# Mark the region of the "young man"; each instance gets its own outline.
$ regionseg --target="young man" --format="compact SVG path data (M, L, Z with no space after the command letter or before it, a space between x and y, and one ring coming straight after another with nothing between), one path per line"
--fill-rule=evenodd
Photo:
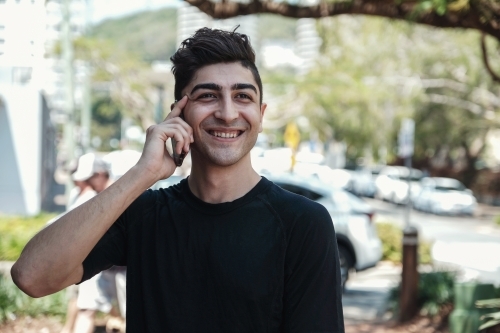
M332 220L324 207L303 197L286 192L255 172L251 166L250 152L261 130L266 104L262 104L262 83L255 64L255 56L246 35L204 28L183 42L180 48L172 58L175 81L175 103L165 121L148 129L145 146L140 160L131 170L93 199L69 213L34 237L12 269L12 275L17 285L29 295L39 297L55 292L71 284L83 281L112 265L127 265L127 332L344 332L337 245ZM146 190L157 181L173 174L176 164L165 148L167 138L176 138L176 153L191 151L192 167L190 176L177 185L156 191Z

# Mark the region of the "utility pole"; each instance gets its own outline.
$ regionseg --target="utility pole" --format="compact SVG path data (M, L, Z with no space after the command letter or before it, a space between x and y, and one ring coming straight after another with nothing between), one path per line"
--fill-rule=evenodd
M92 70L89 63L87 61L84 66L83 90L81 116L80 122L81 144L82 149L84 153L88 153L90 146L91 120L92 119L91 110L91 78ZM85 17L85 29L86 33L89 33L91 22L92 4L91 0L86 0Z
M403 250L402 261L402 278L400 296L400 308L399 321L404 322L410 320L417 313L418 283L419 279L418 268L418 230L410 224L411 200L411 179L414 133L415 125L413 119L403 119L401 128L398 139L399 147L398 155L405 159L405 165L408 169L408 184L407 201L405 213L405 226L403 232L403 237L402 246Z
M64 67L65 101L66 121L64 125L63 136L66 161L67 166L74 159L75 143L74 130L75 126L74 121L74 92L73 69L73 51L71 25L71 0L63 0L62 5L62 50ZM72 181L68 178L66 185L66 198L68 195L73 186Z
M90 79L91 73L91 69L88 63L86 63L85 67L83 87L83 93L80 126L81 139L81 143L83 154L89 152L90 144L90 140L91 118L92 120L91 111L91 84Z

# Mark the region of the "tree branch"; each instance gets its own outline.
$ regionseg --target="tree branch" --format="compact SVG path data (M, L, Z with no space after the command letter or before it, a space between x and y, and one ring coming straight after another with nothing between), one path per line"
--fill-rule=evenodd
M418 0L409 0L400 2L393 0L360 0L327 2L321 2L317 5L305 6L299 6L290 4L285 1L260 0L245 2L230 1L226 2L213 2L209 0L183 0L199 9L213 18L223 19L237 16L264 13L276 14L293 18L317 18L347 14L376 16L411 21L418 23L441 28L463 28L481 31L494 37L500 41L500 13L494 12L495 8L491 7L485 8L493 12L487 21L481 13L485 10L483 2L478 6L471 4L468 10L454 11L449 9L444 15L439 15L431 10L417 14L415 10L419 4Z
M483 108L479 105L468 101L453 97L449 96L442 95L436 94L428 94L430 101L434 103L446 105L461 108L467 110L477 115L482 114Z
M481 43L482 57L484 65L486 69L494 81L500 83L500 76L495 73L491 67L489 63L487 51L486 42L486 34L482 32L481 37Z

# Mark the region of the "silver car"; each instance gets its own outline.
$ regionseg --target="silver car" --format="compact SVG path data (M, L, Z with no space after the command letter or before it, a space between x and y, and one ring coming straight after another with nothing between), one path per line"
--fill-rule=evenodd
M405 204L409 201L408 192L410 191L410 197L412 200L417 196L420 191L420 186L419 182L423 177L422 171L415 169L411 169L411 173L408 168L400 166L385 166L380 172L375 181L377 189L376 196L377 198L397 204Z
M421 180L421 190L419 194L414 200L413 205L415 209L435 214L444 215L473 215L477 206L477 202L471 190L466 188L460 181L451 178L435 177L427 177Z

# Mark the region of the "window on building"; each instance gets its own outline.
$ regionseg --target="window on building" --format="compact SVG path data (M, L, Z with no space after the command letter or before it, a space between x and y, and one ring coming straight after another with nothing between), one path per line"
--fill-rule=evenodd
M31 79L32 75L32 68L30 67L13 67L12 72L12 83L15 84L24 85L29 83Z

